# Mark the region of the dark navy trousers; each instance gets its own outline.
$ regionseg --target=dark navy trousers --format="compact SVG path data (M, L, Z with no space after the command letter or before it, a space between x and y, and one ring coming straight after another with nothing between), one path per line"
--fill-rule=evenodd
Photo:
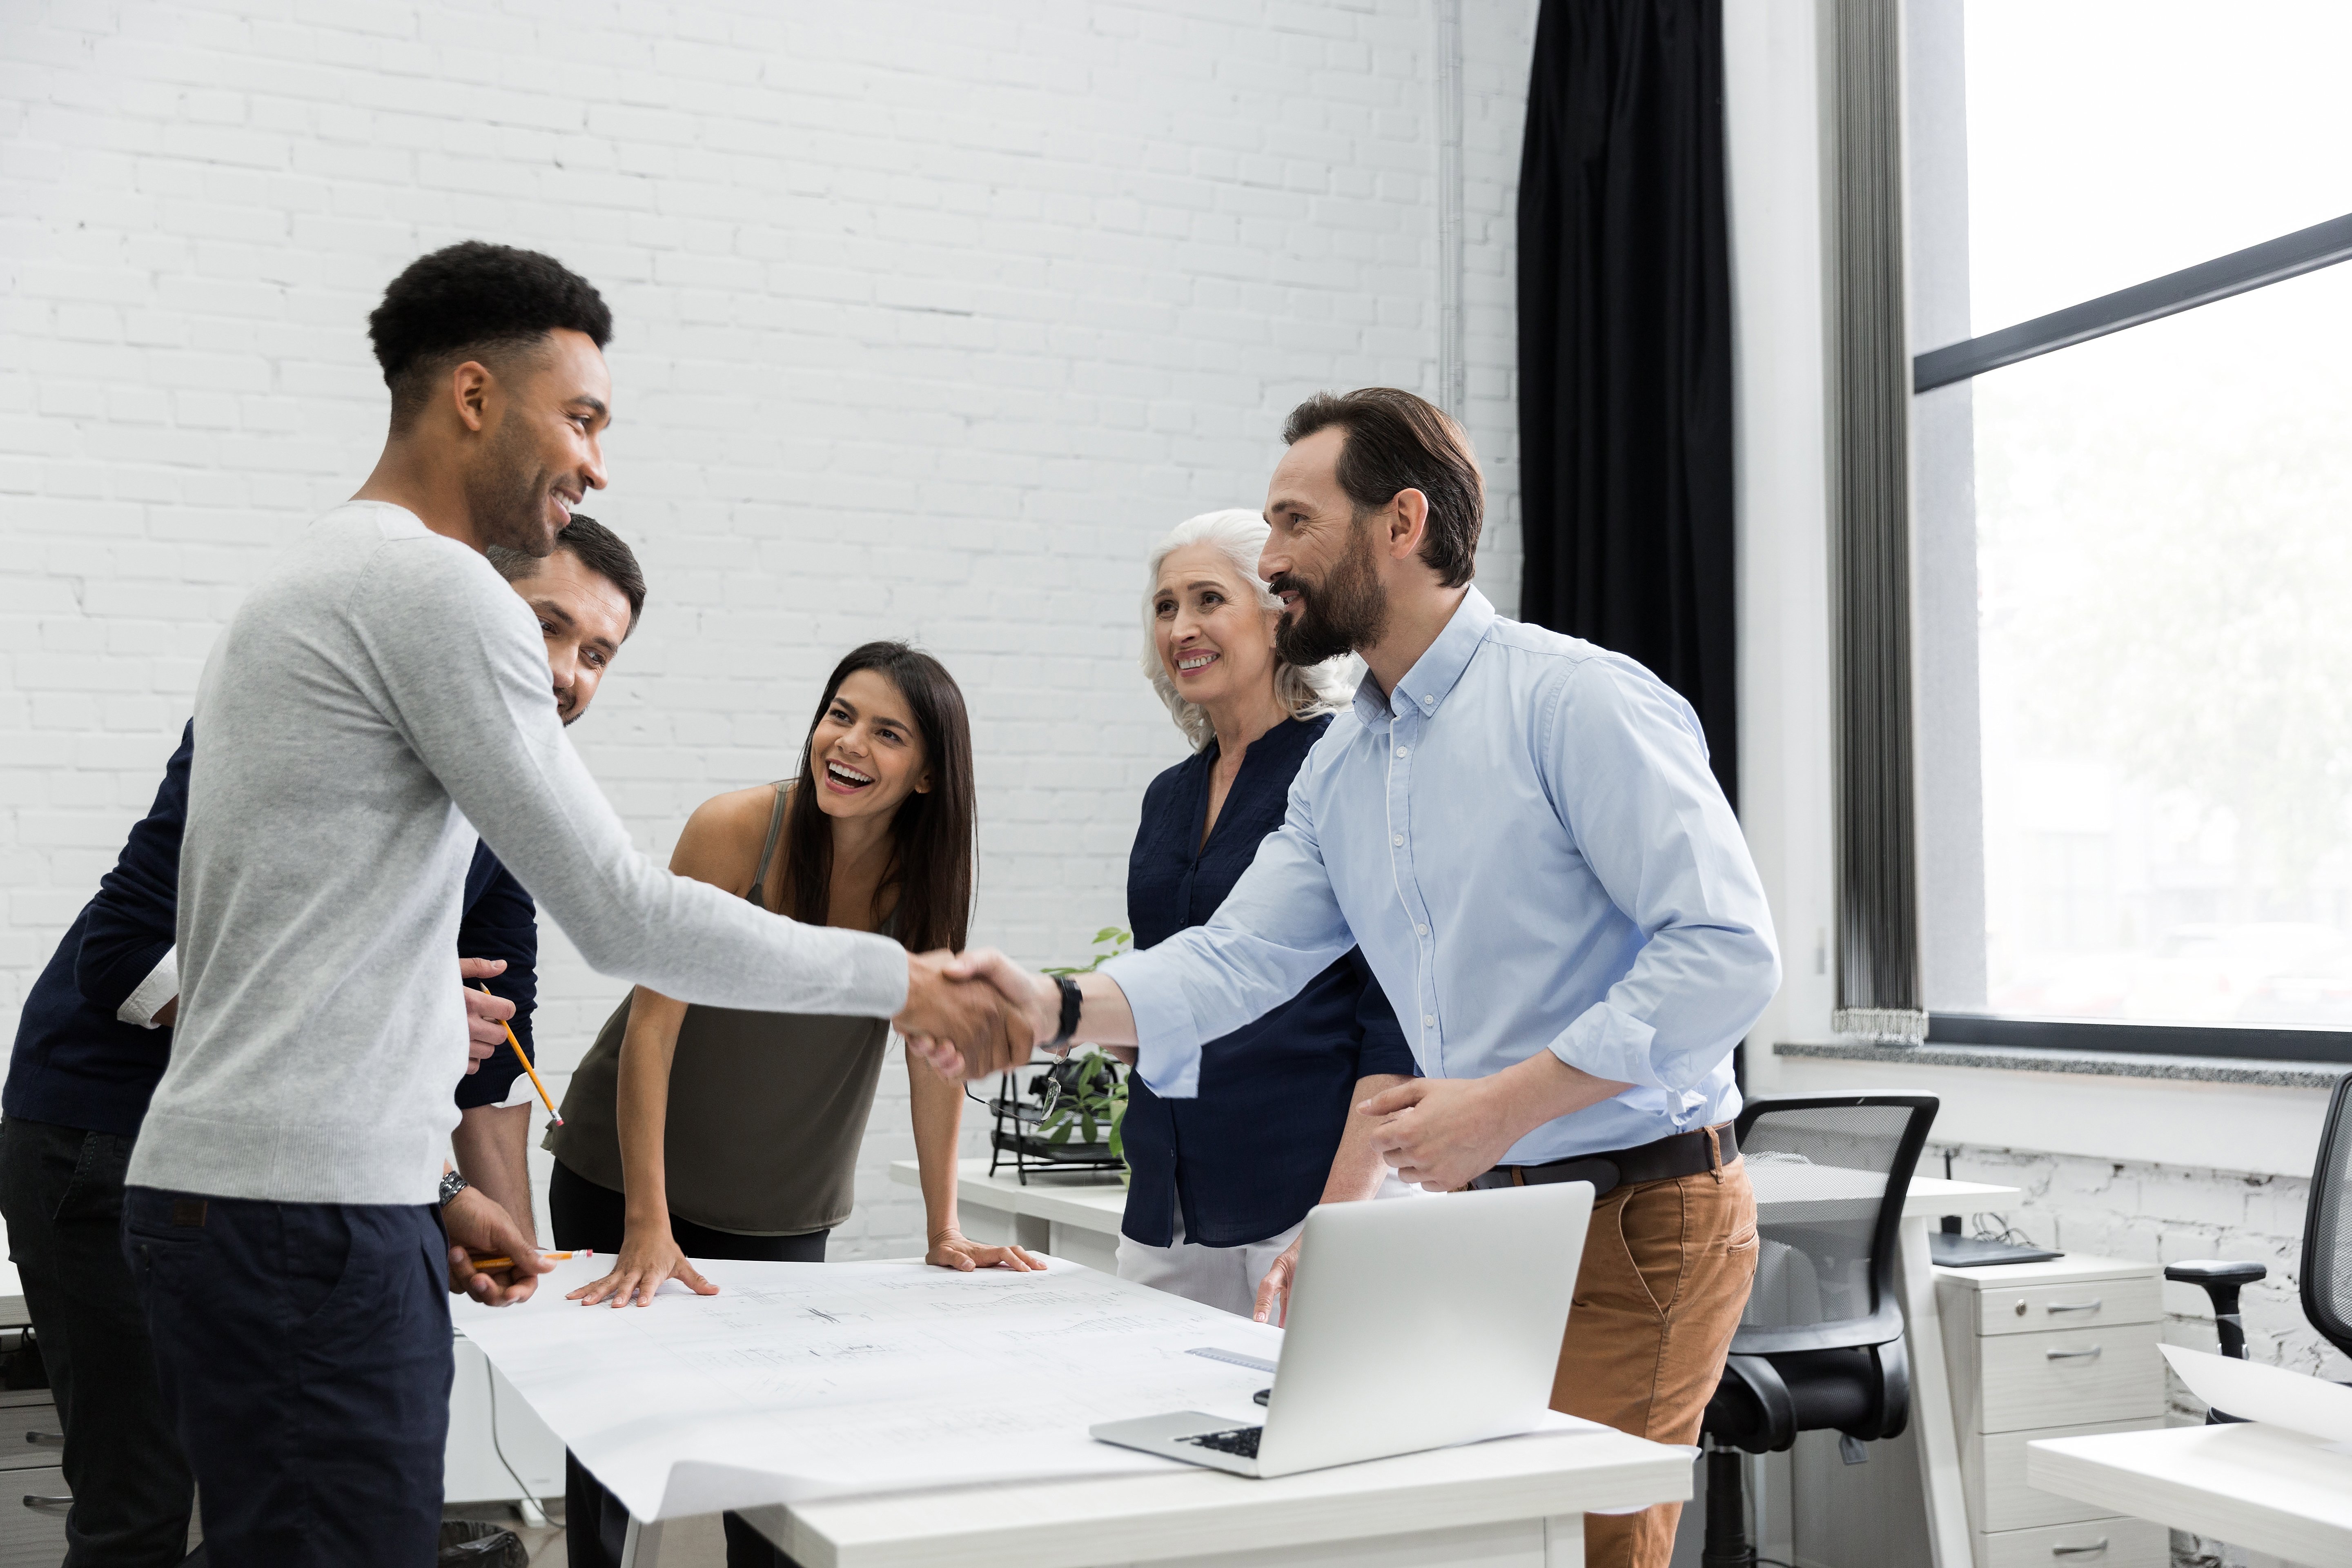
M64 1440L60 1465L73 1501L67 1519L65 1568L173 1568L184 1560L194 1498L193 1480L162 1404L144 1313L121 1251L123 1179L133 1140L110 1132L51 1125L9 1117L0 1120L0 1211L56 1401Z
M432 1206L266 1203L131 1186L126 1192L122 1246L144 1308L165 1407L197 1479L207 1555L217 1568L427 1568L436 1562L453 1362L444 1234Z

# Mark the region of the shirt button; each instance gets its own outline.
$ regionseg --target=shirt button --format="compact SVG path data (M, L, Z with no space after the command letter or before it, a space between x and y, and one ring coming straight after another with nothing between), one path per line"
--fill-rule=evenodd
M1402 835L1395 835L1392 838L1392 845L1396 847L1402 847L1405 841Z
M1396 755L1401 758L1405 757L1409 755L1409 748L1404 746L1399 746L1396 750Z
M1433 1015L1424 1015L1423 1019L1424 1026L1433 1026L1435 1023L1435 1019Z
M1423 937L1428 935L1429 928L1424 922L1416 926L1417 934Z
M1433 706L1435 699L1432 696L1425 696L1421 700L1424 707Z

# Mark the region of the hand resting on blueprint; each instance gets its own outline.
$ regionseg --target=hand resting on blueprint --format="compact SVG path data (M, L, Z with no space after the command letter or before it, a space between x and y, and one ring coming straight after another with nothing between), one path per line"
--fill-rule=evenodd
M513 1305L528 1299L535 1289L538 1276L555 1268L554 1262L541 1256L535 1242L499 1205L471 1186L460 1190L441 1210L449 1247L449 1290L494 1307ZM477 1256L490 1259L502 1255L512 1259L510 1266L489 1273L474 1268L470 1258Z
M614 1308L651 1305L663 1282L673 1278L700 1296L716 1295L721 1289L697 1270L677 1244L667 1223L630 1222L617 1259L604 1277L568 1293L566 1299L592 1307L608 1300ZM1018 1271L1044 1270L1045 1263L1017 1246L999 1247L971 1243L951 1226L929 1238L925 1262L961 1273L996 1266Z
M1000 1246L976 1243L963 1237L958 1228L949 1226L929 1239L925 1261L932 1266L967 1273L981 1268L1001 1267L1016 1271L1045 1271L1045 1263L1018 1245Z

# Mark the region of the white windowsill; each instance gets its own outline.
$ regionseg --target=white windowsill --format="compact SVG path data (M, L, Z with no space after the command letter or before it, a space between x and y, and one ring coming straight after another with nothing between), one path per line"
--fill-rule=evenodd
M1783 1044L1771 1047L1769 1081L1756 1074L1759 1093L1932 1092L1943 1100L1930 1138L1935 1142L2273 1175L2309 1176L2331 1085L2344 1069L2313 1064L2039 1051L1969 1046L1885 1047L1848 1041L1820 1045Z

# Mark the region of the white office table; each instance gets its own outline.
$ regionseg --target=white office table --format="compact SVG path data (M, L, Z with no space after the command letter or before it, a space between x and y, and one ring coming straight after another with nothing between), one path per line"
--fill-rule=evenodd
M2352 1455L2329 1451L2324 1440L2269 1426L2244 1423L2042 1440L2027 1444L2026 1479L2035 1488L2100 1504L2115 1510L2311 1565L2352 1563Z
M1987 1200L2015 1194L2016 1188L1915 1175L1906 1196L1897 1279L1906 1314L1914 1408L1927 1513L1927 1526L1937 1568L1971 1568L1972 1551L1960 1471L1958 1447L1928 1250L1928 1234L1939 1215L1983 1208ZM1033 1170L1024 1186L1009 1167L990 1177L987 1159L962 1161L957 1191L964 1232L976 1240L1035 1247L1111 1271L1126 1189L1097 1173L1061 1174ZM1749 1167L1761 1220L1788 1220L1806 1212L1824 1219L1875 1210L1875 1187L1863 1194L1851 1175L1821 1168L1759 1163ZM901 1160L890 1167L893 1182L919 1185L918 1163Z
M1690 1495L1691 1452L1606 1431L1529 1436L1342 1467L1270 1480L1255 1480L1206 1469L1020 1485L964 1488L750 1510L744 1516L807 1568L1102 1568L1145 1562L1174 1568L1581 1568L1583 1513L1642 1507ZM635 1568L644 1568L659 1526L636 1533Z

